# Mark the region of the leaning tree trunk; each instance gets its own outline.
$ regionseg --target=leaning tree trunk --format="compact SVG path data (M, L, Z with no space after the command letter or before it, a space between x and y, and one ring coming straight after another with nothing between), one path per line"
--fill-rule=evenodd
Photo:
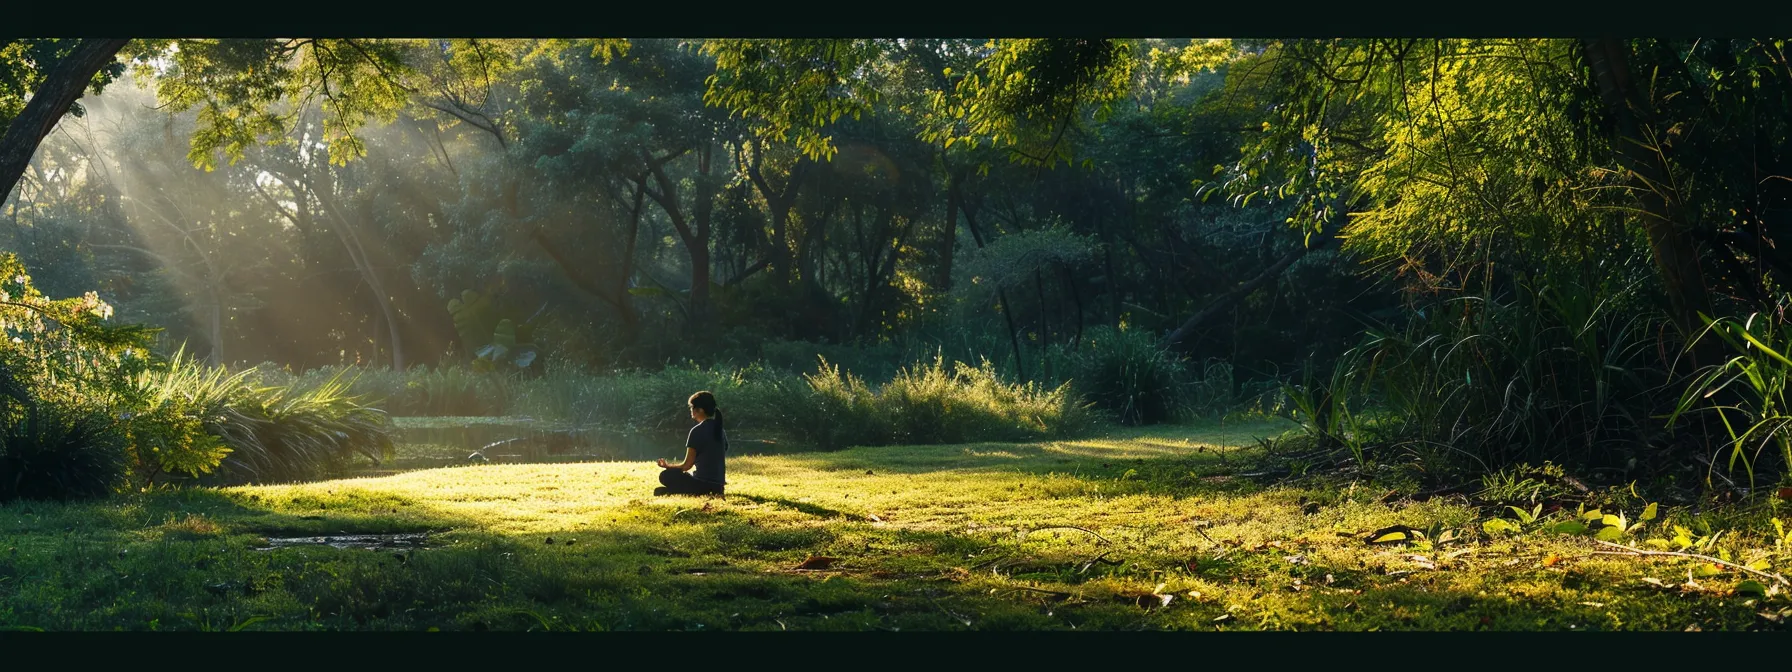
M1712 300L1700 266L1698 240L1689 233L1665 149L1646 142L1644 128L1653 124L1650 104L1637 88L1628 64L1627 48L1621 40L1611 38L1583 39L1581 47L1605 107L1612 120L1617 137L1612 139L1622 166L1632 175L1631 181L1644 215L1641 222L1662 280L1676 326L1690 339L1703 326L1699 314L1712 315Z
M391 300L377 272L367 260L366 252L349 221L340 210L335 202L334 197L326 193L323 187L328 186L313 183L310 190L315 195L335 224L332 228L344 246L351 260L363 276L373 294L387 327L391 341L392 365L393 369L401 372L405 370L405 360L402 339Z
M1257 275L1215 298L1205 307L1184 321L1179 327L1164 338L1160 344L1164 348L1175 348L1209 319L1221 313L1276 278L1313 248L1304 245L1289 251L1280 259Z
M73 103L80 98L97 72L112 61L129 40L88 38L82 40L75 50L51 67L20 114L11 121L0 141L0 200L4 200L12 191L28 166L40 143L54 128Z

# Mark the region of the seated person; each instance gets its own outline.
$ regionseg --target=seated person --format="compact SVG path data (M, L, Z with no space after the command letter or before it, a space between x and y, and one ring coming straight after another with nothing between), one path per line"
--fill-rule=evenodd
M687 437L686 455L681 463L669 463L662 457L655 463L664 469L658 477L663 486L655 489L654 495L677 494L723 494L725 482L725 457L727 442L722 415L711 392L699 391L689 398L690 415L698 423L690 431Z

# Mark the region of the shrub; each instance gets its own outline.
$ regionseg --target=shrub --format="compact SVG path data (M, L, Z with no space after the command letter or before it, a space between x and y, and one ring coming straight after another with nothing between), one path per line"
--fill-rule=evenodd
M221 367L208 367L194 361L182 351L177 353L164 368L142 371L134 377L134 390L126 409L122 412L134 477L143 485L149 485L168 475L192 477L212 472L229 453L230 448L216 430L216 423L229 412L232 403L242 398L247 388L248 371L231 374Z
M348 383L339 376L308 387L251 387L208 426L233 450L223 461L219 480L230 482L294 480L340 471L357 452L378 461L393 458L390 418L384 411L360 404L359 398L350 394Z
M942 357L930 363L903 368L889 383L874 389L863 380L823 361L820 372L806 376L814 397L806 417L790 419L790 429L826 447L907 443L952 443L974 441L1013 441L1074 435L1087 429L1094 419L1090 409L1073 394L1067 384L1049 389L1036 383L1016 384L1003 382L987 360L975 367L955 361L949 369Z
M0 502L17 499L64 500L103 497L124 484L126 474L126 462L123 436L105 414L41 401L33 398L6 368L0 368L0 419L5 425L0 435Z
M1082 347L1074 355L1074 383L1078 391L1096 407L1110 414L1121 424L1138 425L1161 423L1190 415L1221 397L1216 390L1194 387L1186 363L1173 353L1161 348L1150 334L1105 327L1090 330ZM1226 367L1223 398L1229 398L1231 391L1230 369Z
M164 370L141 373L137 380L140 409L130 421L138 479L151 483L162 474L204 478L207 482L240 482L301 479L338 471L357 452L379 460L391 456L390 423L386 412L363 405L360 398L350 393L349 369L339 369L328 378L287 377L278 385L265 385L266 378L253 378L254 369L232 374L177 354Z
M103 497L120 487L126 480L126 458L122 436L104 414L43 404L33 404L7 425L0 450L0 502L16 499L66 500Z
M1644 310L1620 308L1625 294L1601 297L1591 289L1522 289L1515 300L1497 301L1484 297L1461 298L1432 307L1400 329L1370 329L1362 345L1338 359L1328 383L1305 385L1295 404L1310 432L1353 447L1362 459L1364 451L1397 450L1439 463L1466 461L1483 471L1518 462L1560 461L1622 463L1662 436L1654 417L1664 417L1673 405L1662 384L1668 377L1653 335L1659 316Z

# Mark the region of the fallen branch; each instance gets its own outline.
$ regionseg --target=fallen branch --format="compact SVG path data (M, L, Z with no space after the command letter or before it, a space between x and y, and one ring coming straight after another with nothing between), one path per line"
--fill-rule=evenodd
M1087 561L1083 563L1079 569L1078 574L1084 574L1097 562L1110 565L1118 565L1123 564L1119 561L1111 560L1107 560L1106 556L1114 552L1110 549L1101 553Z
M1114 543L1100 534L1086 528L1077 526L1061 525L1059 526L1051 526L1038 528L1028 531L1025 535L1030 535L1037 532L1058 529L1068 529L1081 531L1094 536L1105 543Z
M1010 558L1012 556L998 556L978 563L969 567L968 570L975 570L987 565L994 563L1000 564L999 563Z
M952 611L947 609L942 605L931 595L925 595L934 606L947 615L962 623L969 628L972 624L971 620Z
M1740 571L1773 581L1783 586L1792 588L1792 581L1780 574L1758 570L1714 557L1698 554L1667 551L1650 551L1601 540L1594 540L1598 544L1609 547L1621 549L1637 556L1656 556L1689 558L1701 560Z

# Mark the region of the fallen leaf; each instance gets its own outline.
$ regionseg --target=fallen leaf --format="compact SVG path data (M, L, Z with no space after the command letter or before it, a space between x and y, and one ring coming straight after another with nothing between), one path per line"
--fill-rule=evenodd
M1394 525L1371 532L1366 541L1369 545L1380 544L1405 543L1423 537L1423 533L1413 528L1403 525Z
M1231 619L1233 617L1229 614L1223 614L1210 621L1214 623L1218 623L1226 621Z
M1561 562L1561 555L1552 552L1543 558L1542 565L1546 567L1553 566Z
M811 556L793 569L803 570L819 570L828 569L838 558L826 556Z

